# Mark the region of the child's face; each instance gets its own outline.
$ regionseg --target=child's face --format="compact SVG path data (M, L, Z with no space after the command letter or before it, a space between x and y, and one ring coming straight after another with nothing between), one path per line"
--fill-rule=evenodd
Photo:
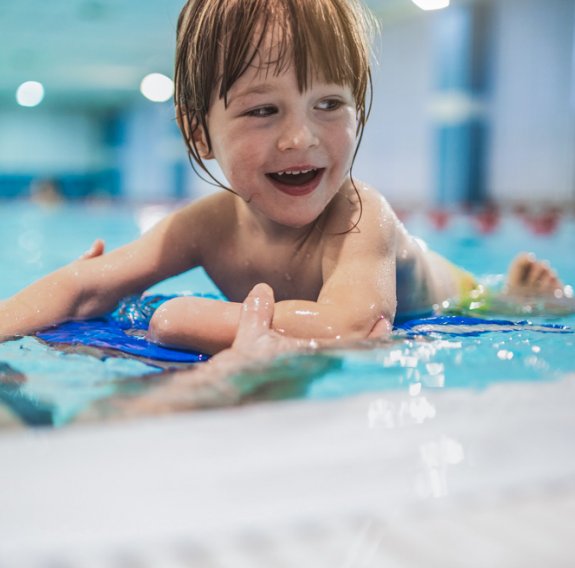
M350 87L323 83L317 77L305 92L299 91L293 66L278 77L255 67L249 69L235 83L228 94L228 107L221 98L213 102L208 113L207 122L212 144L212 152L204 151L204 157L216 159L233 190L246 201L251 210L279 224L296 228L302 227L314 221L323 211L343 185L350 170L356 143L356 108ZM203 145L200 139L200 152Z

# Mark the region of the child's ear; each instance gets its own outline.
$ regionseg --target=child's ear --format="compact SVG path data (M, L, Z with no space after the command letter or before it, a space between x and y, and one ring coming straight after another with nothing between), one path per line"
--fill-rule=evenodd
M197 149L199 154L202 159L214 159L213 153L208 143L208 139L204 128L202 125L196 124L192 131L192 136L194 144Z
M198 124L196 119L190 126L187 116L185 112L180 112L179 106L176 106L176 116L178 125L187 140L191 138L202 159L213 159L213 154L209 146L204 128Z

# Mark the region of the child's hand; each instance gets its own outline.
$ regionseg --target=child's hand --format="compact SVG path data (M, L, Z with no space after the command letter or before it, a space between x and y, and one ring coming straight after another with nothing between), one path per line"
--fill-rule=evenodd
M101 239L96 239L92 244L90 248L79 257L79 260L84 260L94 258L103 255L105 250L105 242Z

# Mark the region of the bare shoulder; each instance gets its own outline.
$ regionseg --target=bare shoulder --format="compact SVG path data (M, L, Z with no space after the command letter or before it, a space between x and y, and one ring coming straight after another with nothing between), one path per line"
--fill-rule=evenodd
M328 232L338 234L352 234L360 238L380 240L387 240L394 234L401 225L396 215L388 202L378 190L356 179L353 184L350 182L344 186L333 200L327 221Z
M224 232L230 225L230 221L235 213L234 200L234 196L222 191L206 197L195 200L174 212L166 219L166 225L175 231L183 231L188 235L193 236L197 239L207 232L211 239L217 238L220 233Z
M234 213L234 196L224 191L195 200L174 212L171 216L173 221L179 222L182 221L188 222L192 221L196 224L202 226L209 226L212 228L225 224Z
M195 200L171 213L139 239L140 245L148 251L157 250L162 259L166 258L165 251L170 251L168 257L186 259L195 264L202 263L205 255L210 253L224 239L227 228L232 225L231 217L234 213L233 195L229 196L223 192Z

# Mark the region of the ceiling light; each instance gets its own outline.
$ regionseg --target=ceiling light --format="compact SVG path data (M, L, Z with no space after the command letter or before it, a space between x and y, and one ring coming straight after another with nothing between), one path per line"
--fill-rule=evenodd
M16 94L16 99L19 105L27 107L35 107L44 99L44 88L41 83L34 81L28 81L21 84L18 88Z
M164 102L168 100L172 97L174 90L174 83L170 78L160 73L151 73L142 80L140 87L141 92L145 97L154 102Z
M451 0L412 0L418 7L424 10L436 10L445 8L449 6Z

